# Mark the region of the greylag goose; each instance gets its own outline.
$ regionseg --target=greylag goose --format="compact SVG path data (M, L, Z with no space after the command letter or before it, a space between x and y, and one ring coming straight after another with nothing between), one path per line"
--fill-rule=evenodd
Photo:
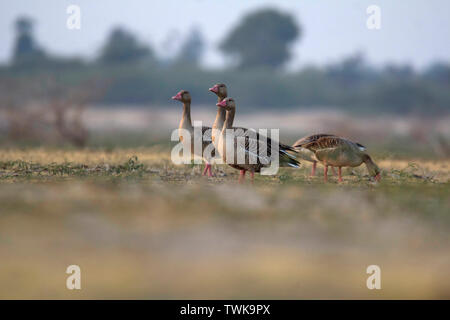
M185 90L180 90L176 95L171 98L178 101L183 102L183 111L181 121L180 119L179 129L183 129L188 131L191 135L191 154L194 154L203 158L206 164L203 173L204 176L207 173L209 177L213 177L210 163L215 154L214 148L211 152L204 152L211 145L211 141L210 137L211 133L211 127L202 126L201 130L202 134L201 140L202 146L201 154L195 154L196 151L194 147L194 128L192 124L190 107L191 105L191 97L189 92ZM180 141L184 140L180 131Z
M216 150L221 156L225 163L236 169L240 170L239 182L244 182L246 171L250 171L251 181L253 182L255 172L260 172L263 167L269 167L277 155L279 158L279 167L290 167L299 168L300 163L296 160L294 156L288 153L283 144L279 144L278 154L272 154L271 144L274 143L268 137L265 145L259 143L259 138L253 138L248 135L244 135L240 133L235 134L236 130L232 127L235 115L236 104L233 98L227 98L216 104L217 106L226 109L226 114L225 121L218 140L218 146ZM227 150L227 146L231 146L235 149L231 153L233 157L228 158ZM292 147L288 147L288 151L292 151ZM240 155L244 155L244 159L240 159ZM241 164L239 160L243 160Z
M218 106L216 117L212 129L212 139L216 150L218 146L218 140L214 139L221 133L223 126L225 122L226 114L226 108ZM242 127L233 127L235 135L244 136L249 136L257 139L258 140L267 141L267 148L270 149L271 147L272 140L259 133L254 131L255 130L250 131L249 129ZM224 100L228 95L227 91L227 87L224 83L219 83L208 89L217 95L218 99L218 103ZM290 151L296 153L295 149L287 145L280 143L279 145L280 149L284 152ZM245 174L242 171L241 174Z
M214 144L215 140L216 135L220 134L222 128L225 121L226 111L223 107L219 107L218 108L215 120L212 127L212 140ZM210 91L217 95L218 99L217 103L221 102L223 99L227 98L227 89L226 85L222 83L218 83L213 86L214 87L209 88L209 92Z
M316 166L317 168L317 162L318 162L313 151L300 147L300 145L307 143L305 142L310 142L315 141L321 137L332 136L334 135L329 134L313 134L315 135L306 136L298 140L292 145L295 150L297 151L298 155L299 158L309 162L313 163L311 172L310 176L315 176ZM334 167L331 167L334 175L336 175L336 173Z
M322 137L301 143L295 146L307 149L313 152L317 160L322 162L325 167L324 174L324 180L327 181L327 171L328 165L338 167L338 178L339 182L342 182L342 167L355 167L359 166L363 163L365 163L370 175L377 181L381 179L379 167L375 164L369 155L365 152L366 148L360 144L341 137L333 136L322 136Z

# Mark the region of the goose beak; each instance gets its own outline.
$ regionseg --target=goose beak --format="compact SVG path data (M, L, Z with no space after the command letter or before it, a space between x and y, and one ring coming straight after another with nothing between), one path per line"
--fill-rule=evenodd
M209 87L209 91L214 93L217 94L218 92L218 88L216 84L215 86L214 86L210 88Z
M374 176L374 180L378 182L381 180L381 176L379 172L378 174Z
M179 93L178 93L170 99L180 101L182 100L182 95L180 91Z
M215 105L221 107L226 107L226 100L225 99L220 102Z

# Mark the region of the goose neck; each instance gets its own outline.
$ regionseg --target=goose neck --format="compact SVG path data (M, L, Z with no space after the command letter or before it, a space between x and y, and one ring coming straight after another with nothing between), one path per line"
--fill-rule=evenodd
M191 115L190 105L191 105L190 101L188 101L183 103L183 112L180 127L183 124L187 125L192 126Z
M232 109L226 112L226 116L225 123L223 128L226 129L232 129L234 119L235 115L235 109Z

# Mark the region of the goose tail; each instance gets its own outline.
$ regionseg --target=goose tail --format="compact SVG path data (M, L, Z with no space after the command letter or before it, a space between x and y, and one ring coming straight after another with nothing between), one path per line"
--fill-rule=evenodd
M279 144L279 152L284 155L288 156L290 158L295 160L297 158L296 155L297 153L298 155L298 151L293 148L293 147L280 143ZM295 154L293 154L289 153L291 152Z
M297 152L294 147L289 146L281 143L279 143L280 150L283 150L292 152L297 153Z
M279 162L280 160L280 166L289 166L295 168L300 168L300 162L295 159L295 157L290 154L286 152L281 152L280 150L280 157Z
M367 149L367 148L359 143L356 143L356 144L360 151L366 151Z

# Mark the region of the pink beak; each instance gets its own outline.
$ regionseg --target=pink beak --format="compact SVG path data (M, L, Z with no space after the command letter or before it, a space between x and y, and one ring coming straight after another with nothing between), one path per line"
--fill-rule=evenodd
M220 102L215 105L221 107L226 107L226 99L225 99Z
M182 100L182 96L181 92L178 93L170 99L175 100L181 101Z
M381 176L379 172L375 177L374 176L375 181L379 182L381 180Z
M210 91L217 94L218 92L218 88L216 84L215 86L214 86L211 88L209 88L209 92Z

